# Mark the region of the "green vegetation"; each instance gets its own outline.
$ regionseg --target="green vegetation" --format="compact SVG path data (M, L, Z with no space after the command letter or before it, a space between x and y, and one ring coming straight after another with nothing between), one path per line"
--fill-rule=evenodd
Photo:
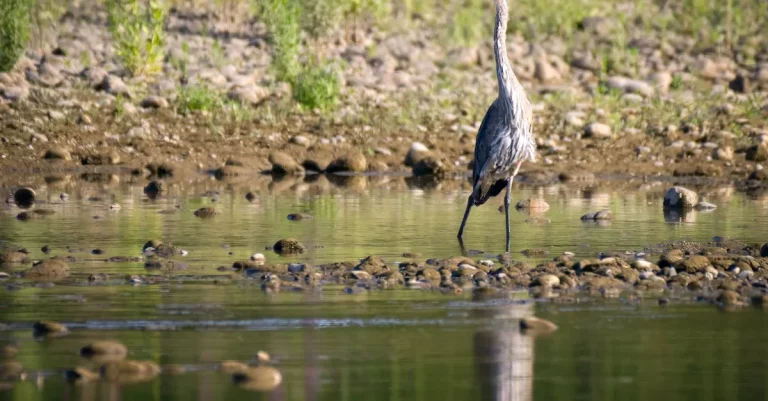
M486 21L484 17L489 14L485 10L484 5L482 0L466 0L458 10L453 18L454 23L449 25L451 33L451 38L453 42L463 46L474 46L481 42L490 32L488 27L493 26Z
M176 109L178 113L185 115L196 113L202 113L213 119L219 117L224 117L225 121L239 123L253 119L253 112L248 106L244 105L239 102L231 100L224 96L214 89L203 85L190 85L181 87L176 102Z
M332 65L325 65L317 58L312 57L311 62L299 59L299 51L301 44L301 34L302 4L304 0L266 0L257 4L257 12L268 26L274 48L273 62L272 67L278 80L292 83L294 99L303 106L312 109L328 110L336 104L340 93L340 80ZM324 7L316 6L311 9L325 12L331 12L336 4L329 1L322 1Z
M0 71L10 71L23 53L29 37L29 24L30 0L2 0L0 3Z
M315 109L326 110L337 103L340 92L340 87L339 76L332 65L323 66L313 62L307 67L303 68L292 87L294 99L302 105L310 109Z
M267 25L271 36L271 40L274 50L272 66L278 80L292 82L299 73L299 62L298 58L301 28L299 24L300 12L299 0L257 0L257 13Z
M161 72L164 51L163 47L165 35L163 28L167 14L166 6L159 0L150 0L146 3L139 0L106 0L106 5L110 32L114 41L113 45L118 56L126 69L133 75L154 74Z
M224 97L214 90L205 86L191 85L193 86L184 86L180 88L177 100L177 112L186 115L195 112L211 112L219 110L223 108L226 101Z

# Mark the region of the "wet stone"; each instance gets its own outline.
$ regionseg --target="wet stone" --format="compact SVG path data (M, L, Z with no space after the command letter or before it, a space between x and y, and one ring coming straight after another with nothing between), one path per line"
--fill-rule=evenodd
M33 331L34 335L39 337L44 336L60 336L65 334L69 331L66 326L60 323L51 321L39 321L33 324Z
M57 280L65 278L69 276L69 266L64 260L57 258L52 258L40 262L24 272L24 277L29 279L38 280Z
M283 239L276 242L273 246L273 250L279 254L291 254L304 253L306 249L298 240L291 238Z
M211 207L202 207L195 211L194 215L200 218L209 218L213 217L218 214L215 208Z
M337 158L328 165L325 171L330 173L343 172L353 172L355 173L366 172L368 164L366 159L360 152L351 152Z
M272 173L279 175L291 175L304 173L304 168L290 156L281 152L274 152L269 155L268 159L272 166Z
M447 169L442 161L436 157L431 155L427 155L414 164L412 168L412 174L415 176L443 176L447 173Z
M14 202L21 207L28 207L32 205L35 201L36 197L36 192L32 189L27 187L23 187L18 189L14 193Z
M530 198L528 199L519 200L515 206L516 209L523 209L533 211L547 211L550 207L548 203L542 199L534 198Z

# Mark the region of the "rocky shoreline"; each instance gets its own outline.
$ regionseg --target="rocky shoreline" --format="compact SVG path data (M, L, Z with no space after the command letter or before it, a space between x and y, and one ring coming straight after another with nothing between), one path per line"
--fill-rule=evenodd
M270 73L271 50L264 24L257 20L215 24L206 32L202 21L219 21L213 11L190 13L179 7L170 11L164 75L157 77L131 77L119 66L111 45L102 6L82 2L63 15L52 46L29 50L12 72L0 74L0 112L3 128L0 138L0 170L6 174L39 170L56 171L113 168L148 176L161 169L170 174L213 171L224 177L267 172L298 174L304 171L409 174L437 176L466 175L471 167L476 130L496 91L490 42L467 48L447 46L418 29L384 32L372 27L358 30L352 38L335 35L327 46L330 58L344 59L342 98L338 109L329 114L298 110L289 98L290 90ZM518 75L533 99L539 162L524 165L523 175L566 179L615 174L658 177L705 178L758 186L767 181L763 164L768 160L767 100L768 62L763 49L753 43L717 56L697 48L690 38L678 32L664 37L657 31L637 32L629 25L629 49L636 55L633 70L617 63L609 73L602 70L606 61L589 52L603 41L611 43L616 21L589 17L580 22L572 43L553 36L534 41L510 33L507 48ZM178 108L185 88L202 85L240 105L237 116L223 110L182 113ZM742 61L739 55L748 51L755 54L754 61ZM177 60L186 59L183 72Z

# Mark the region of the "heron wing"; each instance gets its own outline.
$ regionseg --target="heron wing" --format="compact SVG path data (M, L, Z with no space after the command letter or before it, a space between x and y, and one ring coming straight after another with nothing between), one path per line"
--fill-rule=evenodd
M495 100L486 113L479 129L476 141L473 168L473 196L475 205L480 205L486 202L488 198L498 195L506 186L508 182L506 177L495 178L493 173L499 168L499 164L508 152L508 146L504 146L505 138L509 138L509 129L505 123Z

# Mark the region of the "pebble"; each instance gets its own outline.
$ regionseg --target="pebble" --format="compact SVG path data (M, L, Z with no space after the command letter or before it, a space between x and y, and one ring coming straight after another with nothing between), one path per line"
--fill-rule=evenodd
M149 95L140 101L140 106L144 108L153 108L155 109L166 108L170 107L168 101L164 98L159 96L153 95Z
M259 253L254 253L256 254L251 255L250 260L258 264L264 264L266 260L265 256L263 254Z
M612 130L609 125L597 122L593 122L586 126L584 130L585 137L590 138L607 139L612 137Z
M310 140L306 137L302 135L296 135L291 138L290 142L292 143L306 148L310 146Z

